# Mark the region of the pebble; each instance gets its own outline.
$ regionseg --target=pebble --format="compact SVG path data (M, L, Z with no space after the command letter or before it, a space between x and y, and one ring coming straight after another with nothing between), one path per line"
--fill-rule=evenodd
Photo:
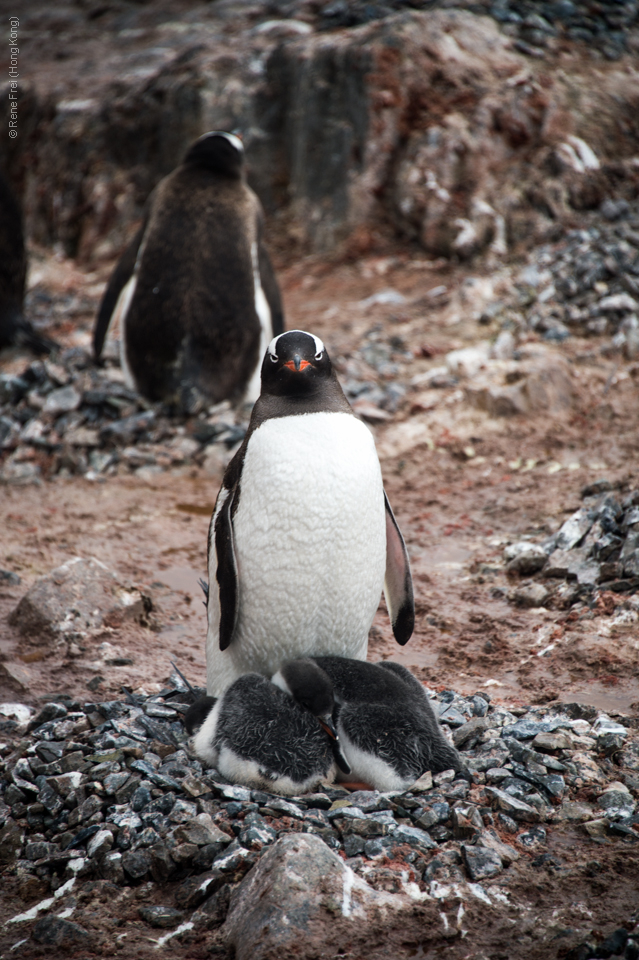
M163 710L154 709L158 699L138 697L138 704L119 702L46 704L32 720L19 758L0 759L0 862L11 869L19 860L23 874L57 885L60 871L66 876L100 877L116 885L180 881L173 906L148 907L140 916L148 925L173 929L183 922L185 910L203 910L210 901L214 917L227 908L230 890L276 840L291 831L316 833L332 850L342 851L356 869L385 857L405 862L426 884L467 881L479 883L504 875L520 855L516 847L542 851L556 821L583 832L584 841L631 842L638 837L634 822L639 778L628 779L639 766L639 744L628 724L579 704L518 709L517 715L479 694L464 697L451 690L432 694L434 706L442 718L451 717L453 733L469 769L485 775L485 785L458 780L453 770L422 778L408 793L389 795L363 790L348 795L337 786L290 800L225 782L189 755L187 737L175 721L190 703L190 693L177 681L161 695ZM612 779L598 744L604 736L620 737L622 766ZM80 717L90 720L72 735L54 739L58 725L77 724ZM585 783L596 785L596 804L573 799ZM70 761L77 769L45 776L40 768ZM153 725L129 736L141 716ZM514 845L504 842L496 831L513 836Z

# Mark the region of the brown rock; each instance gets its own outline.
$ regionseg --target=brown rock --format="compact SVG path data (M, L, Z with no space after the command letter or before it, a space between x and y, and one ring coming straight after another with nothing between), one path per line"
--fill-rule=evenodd
M329 924L328 929L334 928L341 918L366 923L373 919L382 921L387 914L403 909L412 910L412 902L407 896L377 892L354 873L319 838L309 834L290 834L279 839L264 855L232 895L229 914L223 928L227 942L234 947L236 960L264 960L293 949L301 955L312 942L315 921L323 919Z
M103 564L95 558L85 559L76 557L37 580L22 598L10 616L9 622L17 627L23 636L54 639L68 632L83 632L104 625L113 626L125 619L139 619L145 615L148 602L136 588L128 588Z
M465 387L466 398L472 405L494 417L522 414L531 415L539 413L560 413L569 410L572 406L574 393L569 368L561 359L553 357L543 361L537 361L520 369L521 379L513 384L500 384L483 378L472 383Z

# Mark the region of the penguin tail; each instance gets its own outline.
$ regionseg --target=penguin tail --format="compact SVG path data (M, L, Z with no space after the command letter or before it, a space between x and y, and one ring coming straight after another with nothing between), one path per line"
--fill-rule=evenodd
M203 602L206 608L208 607L209 595L209 584L202 578L198 579L198 583L202 590L205 596L205 600Z

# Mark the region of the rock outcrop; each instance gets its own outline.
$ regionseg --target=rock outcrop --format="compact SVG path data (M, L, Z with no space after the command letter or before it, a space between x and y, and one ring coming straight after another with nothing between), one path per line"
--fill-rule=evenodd
M637 114L639 82L622 61L598 70L578 53L568 32L563 49L572 57L570 73L564 71L554 26L541 31L537 55L528 43L513 38L509 23L458 8L399 12L347 29L324 31L329 21L300 6L299 19L273 20L257 12L257 25L218 4L196 16L183 14L153 25L142 10L129 16L126 30L105 17L99 41L91 35L103 69L87 74L85 47L87 26L76 18L67 25L67 82L51 90L48 69L33 55L31 81L20 89L21 138L0 149L0 156L24 195L29 236L43 243L60 242L68 253L89 260L114 256L131 232L154 185L179 162L187 144L207 129L234 129L244 133L251 181L272 219L272 228L314 250L327 251L346 239L355 253L370 248L376 231L392 228L420 242L432 254L469 258L488 247L499 256L511 245L550 235L577 210L596 207L607 198L635 195L639 178L636 131L626 119ZM46 30L43 11L34 11L24 47Z

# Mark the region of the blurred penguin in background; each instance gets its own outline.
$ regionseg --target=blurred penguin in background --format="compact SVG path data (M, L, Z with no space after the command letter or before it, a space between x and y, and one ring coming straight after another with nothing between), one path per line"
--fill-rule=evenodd
M263 212L257 196L246 183L243 144L233 133L209 132L197 140L187 152L181 165L159 183L149 199L143 224L115 268L104 294L94 332L94 357L99 362L109 327L119 320L121 363L128 385L151 401L163 401L193 413L204 403L256 401L260 390L260 366L267 346L273 336L283 331L283 312L278 284L263 240Z
M20 207L4 175L0 173L0 349L13 346L26 347L37 353L49 353L58 346L55 342L39 334L25 318L23 314L23 303L25 290L27 267L22 218Z

